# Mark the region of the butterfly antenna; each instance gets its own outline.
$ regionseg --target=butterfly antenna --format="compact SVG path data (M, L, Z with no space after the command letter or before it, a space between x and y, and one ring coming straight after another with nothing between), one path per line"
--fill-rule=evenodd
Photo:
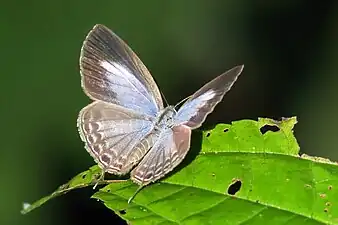
M162 91L160 91L163 99L164 99L165 102L168 107L169 104L166 98L165 97L165 96Z
M105 171L103 169L100 176L97 180L97 181L93 187L93 189L94 191L99 183L100 182L104 180Z
M192 95L189 96L183 99L179 102L176 104L174 108L176 109L177 105L178 106L190 98L191 98Z
M141 190L144 186L140 186L135 192L128 200L128 204L130 204L135 197Z

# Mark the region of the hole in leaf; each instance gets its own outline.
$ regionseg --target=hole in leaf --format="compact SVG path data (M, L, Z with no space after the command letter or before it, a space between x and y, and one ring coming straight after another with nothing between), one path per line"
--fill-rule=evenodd
M230 129L226 128L222 131L225 133L229 131L229 130Z
M111 190L109 189L107 189L107 191L109 194Z
M331 202L326 202L325 206L326 205L327 206L331 206Z
M328 212L328 208L325 208L324 211L326 214Z
M234 195L240 190L242 183L239 179L237 179L228 187L228 191L227 191L229 195Z
M209 137L210 136L210 132L209 131L206 135L206 137Z
M83 174L82 177L82 179L85 179L87 175L88 174Z
M265 133L269 131L276 132L280 131L280 128L278 126L274 125L264 125L264 126L260 128L260 132L264 135Z
M332 188L332 185L329 185L328 188L328 190L332 190L333 186Z
M311 188L313 187L309 184L305 184L304 187L307 188Z
M122 215L125 215L126 214L126 210L121 210L118 212Z

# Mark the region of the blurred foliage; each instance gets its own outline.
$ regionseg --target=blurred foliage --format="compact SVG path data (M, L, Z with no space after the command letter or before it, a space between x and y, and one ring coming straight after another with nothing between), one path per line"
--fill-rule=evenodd
M29 202L47 193L76 174L95 164L84 149L77 132L76 121L78 111L91 101L81 91L78 61L80 48L86 34L96 22L105 24L125 40L140 57L156 79L160 88L170 103L175 103L195 91L207 81L238 64L245 64L244 72L234 87L206 122L206 127L217 122L229 122L233 120L264 117L298 116L299 123L294 131L303 152L337 160L336 141L338 86L338 68L336 63L338 56L338 4L334 1L224 1L220 0L154 1L64 1L39 0L25 1L4 1L0 7L1 35L1 73L2 79L0 93L2 106L1 115L3 128L0 133L3 141L0 156L0 167L2 182L0 189L0 224L64 224L81 224L100 220L111 221L112 225L119 220L100 204L88 199L93 190L75 192L25 216L20 215L21 204L25 201Z

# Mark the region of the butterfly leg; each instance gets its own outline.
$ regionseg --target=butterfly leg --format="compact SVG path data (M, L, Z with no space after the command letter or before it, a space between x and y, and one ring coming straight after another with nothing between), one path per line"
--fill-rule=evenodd
M93 185L93 190L95 190L98 184L102 181L104 181L105 172L106 171L102 170L101 174L96 180L96 182L94 186Z

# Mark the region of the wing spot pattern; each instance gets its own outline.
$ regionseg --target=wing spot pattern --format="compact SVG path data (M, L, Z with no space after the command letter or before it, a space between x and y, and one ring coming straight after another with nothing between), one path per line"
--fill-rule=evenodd
M106 154L104 154L100 156L100 160L104 165L108 165L110 163L111 159L112 159L110 155Z

